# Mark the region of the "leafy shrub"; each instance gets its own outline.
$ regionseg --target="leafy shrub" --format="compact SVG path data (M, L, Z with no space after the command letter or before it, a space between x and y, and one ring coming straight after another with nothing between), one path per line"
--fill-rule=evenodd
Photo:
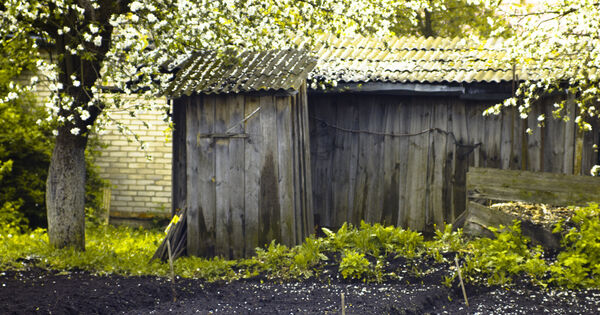
M12 126L8 128L0 128L0 166L7 163L11 162L10 173L0 178L0 206L6 203L10 203L14 209L20 212L27 220L20 223L28 223L31 228L47 226L45 199L45 192L46 180L52 152L54 139L51 133L52 127L38 122L43 120L45 113L35 102L35 98L31 94L23 93L20 98L8 102L0 103L0 126ZM101 189L107 185L100 178L97 170L93 163L94 157L98 155L100 144L96 137L91 136L86 154L86 204L87 212L93 216L101 207L102 196ZM2 88L0 83L0 100L2 97Z
M562 244L565 249L558 255L557 260L550 268L552 275L551 281L561 286L565 286L569 288L594 287L600 287L600 211L598 203L593 203L587 207L576 210L574 215L571 219L575 226L569 229L564 236L562 240ZM555 229L555 233L562 231L562 224Z
M396 227L390 226L385 227L378 223L372 225L362 221L359 229L354 228L351 224L344 223L340 229L335 233L327 229L323 229L328 238L333 250L353 249L361 253L368 254L374 257L379 257L380 255L397 254L407 257L414 257L424 250L425 246L424 238L420 233Z
M528 276L538 283L547 271L547 266L543 258L543 251L541 247L530 248L528 245L528 240L522 236L519 221L515 221L512 226L506 227L500 225L500 228L488 227L494 234L494 239L482 238L472 241L469 245L469 252L466 256L464 266L462 271L465 278L473 282L477 282L478 278L482 277L487 279L488 284L493 285L503 285L511 282L513 276L523 274Z
M321 238L308 237L301 245L297 246L292 249L293 257L293 263L291 267L291 271L293 275L308 278L315 274L315 267L322 261L328 260L328 257L323 253L326 248L327 243Z
M368 274L370 270L370 265L369 261L365 258L365 254L359 253L352 250L345 250L341 261L339 266L339 270L343 277L346 278L361 279L363 276Z

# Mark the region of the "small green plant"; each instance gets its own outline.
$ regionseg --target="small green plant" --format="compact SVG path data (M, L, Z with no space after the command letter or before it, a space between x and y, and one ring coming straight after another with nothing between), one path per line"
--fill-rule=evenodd
M508 227L500 226L499 228L487 227L493 232L495 237L493 239L485 238L476 239L469 244L469 252L466 256L464 266L462 269L463 277L472 282L477 282L478 278L482 277L487 279L488 284L493 285L503 285L511 283L513 276L523 274L532 278L533 281L537 283L547 273L547 266L543 259L543 251L541 247L530 248L528 245L528 240L521 235L520 222L515 220L513 225Z
M321 238L308 237L303 244L297 246L292 249L293 255L293 263L291 267L291 271L294 275L308 278L314 275L318 264L322 261L328 260L328 258L323 252L326 242Z
M575 226L569 229L563 237L562 244L565 249L558 255L557 260L550 268L552 276L551 281L560 286L565 286L569 288L600 287L600 211L598 203L592 203L587 207L576 210L573 217L571 219ZM554 232L563 232L562 224L558 224Z
M256 255L250 260L245 263L254 268L254 273L263 273L272 278L287 278L291 277L290 272L292 261L292 254L287 246L279 244L273 240L266 248L256 248Z
M370 265L369 261L366 259L364 254L351 250L345 250L339 267L339 270L344 278L348 278L349 277L355 279L361 279L365 275L369 274L370 268L369 270Z

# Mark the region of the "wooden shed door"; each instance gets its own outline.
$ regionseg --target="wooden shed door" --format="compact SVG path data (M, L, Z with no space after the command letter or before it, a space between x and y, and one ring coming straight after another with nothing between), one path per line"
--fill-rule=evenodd
M188 252L193 255L211 256L216 255L231 258L236 258L251 255L256 247L265 245L274 240L287 245L293 245L302 241L312 229L312 208L308 207L306 186L311 181L304 171L309 147L302 145L300 139L307 140L302 116L306 112L297 96L202 95L187 98L186 109L186 203L188 210Z

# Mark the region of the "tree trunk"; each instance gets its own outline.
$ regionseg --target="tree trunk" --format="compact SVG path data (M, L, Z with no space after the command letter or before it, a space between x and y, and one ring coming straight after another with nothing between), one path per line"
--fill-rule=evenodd
M64 128L60 128L56 141L51 160L48 174L46 190L46 199L48 223L48 232L50 244L57 248L72 247L78 250L85 250L84 220L85 214L84 206L85 192L85 150L87 139L83 136L73 136Z

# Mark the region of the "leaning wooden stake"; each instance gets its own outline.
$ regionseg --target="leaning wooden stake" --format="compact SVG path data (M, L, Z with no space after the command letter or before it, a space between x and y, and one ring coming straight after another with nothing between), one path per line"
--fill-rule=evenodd
M344 315L345 315L345 300L344 293L341 293L341 314Z
M455 255L455 260L456 266L458 273L460 283L462 290L462 291L466 306L468 307L469 305L466 293L465 287L463 281L459 264L457 255L456 257Z
M166 245L167 243L167 248L169 261L171 273L171 284L173 296L173 301L176 302L176 296L175 283L175 279L173 263L173 259L171 249L170 242L167 238Z

